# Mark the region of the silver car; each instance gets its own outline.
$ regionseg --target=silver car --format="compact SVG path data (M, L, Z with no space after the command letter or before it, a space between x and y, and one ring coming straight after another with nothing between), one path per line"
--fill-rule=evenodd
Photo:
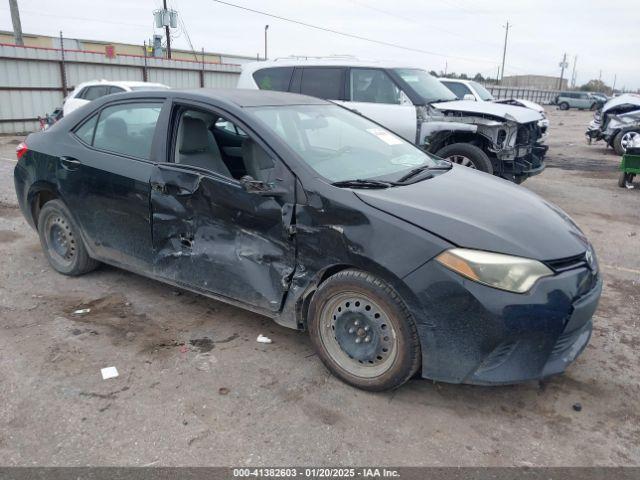
M556 97L555 102L558 106L560 110L568 110L569 108L586 109L595 110L602 106L602 100L587 92L562 92Z

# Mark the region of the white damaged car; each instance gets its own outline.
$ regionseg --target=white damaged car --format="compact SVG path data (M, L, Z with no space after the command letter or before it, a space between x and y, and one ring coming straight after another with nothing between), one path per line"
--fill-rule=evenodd
M497 103L460 100L434 77L422 68L401 67L375 62L361 62L350 57L310 58L289 57L283 59L245 64L237 86L241 88L285 91L304 94L334 101L375 121L428 151L448 160L493 174L518 183L544 169L544 156L548 147L539 143L543 135L539 123L544 118L539 112L529 108Z
M634 141L640 138L640 95L634 94L623 94L608 101L602 108L594 113L594 119L590 122L586 134L589 143L595 141L604 140L608 146L612 146L618 155L623 155L630 146L634 145Z

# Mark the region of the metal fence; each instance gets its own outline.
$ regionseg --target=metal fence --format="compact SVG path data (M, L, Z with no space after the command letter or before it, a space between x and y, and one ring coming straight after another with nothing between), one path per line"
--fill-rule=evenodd
M496 99L510 99L515 98L528 100L536 103L545 105L554 103L554 98L561 92L558 90L545 90L517 87L513 87L493 85L486 84L485 86Z
M38 128L38 117L50 112L61 105L64 98L78 84L85 81L98 79L160 82L175 88L190 88L207 87L232 88L236 86L241 69L239 65L181 60L172 60L130 55L120 55L112 59L99 52L28 47L0 44L0 133L11 134L31 132Z

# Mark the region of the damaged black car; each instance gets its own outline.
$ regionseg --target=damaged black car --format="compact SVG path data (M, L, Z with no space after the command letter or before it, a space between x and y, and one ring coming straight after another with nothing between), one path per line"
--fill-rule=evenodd
M582 352L589 340L602 284L595 254L587 238L565 213L527 190L496 177L438 159L373 122L335 104L302 95L256 90L203 90L142 92L106 96L73 112L44 132L31 134L19 148L14 182L22 213L39 234L44 253L54 270L67 275L86 274L103 262L266 315L285 327L308 331L318 356L337 377L361 389L376 390L396 388L418 373L425 378L453 383L507 384L559 374Z

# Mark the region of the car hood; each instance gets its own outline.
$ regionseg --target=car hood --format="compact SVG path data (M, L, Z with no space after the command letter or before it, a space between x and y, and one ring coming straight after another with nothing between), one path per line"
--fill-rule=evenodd
M408 185L379 190L357 190L356 195L366 204L406 221L445 239L458 246L495 252L542 260L555 260L582 254L589 246L587 239L574 222L560 209L524 188L493 176L464 167L454 166L450 171L437 175L433 178Z
M622 105L636 105L640 110L640 95L630 94L624 94L610 100L603 106L602 111L604 113L614 108L618 107Z
M496 103L501 104L509 104L514 105L508 102L513 102L519 104L514 106L520 106L526 108L532 109L538 112L544 112L544 108L540 104L524 99L501 99L493 101Z
M461 112L473 114L484 114L502 118L506 120L522 123L537 122L543 118L541 114L533 109L491 102L479 102L467 100L460 100L458 101L441 102L432 104L435 108L444 111Z

